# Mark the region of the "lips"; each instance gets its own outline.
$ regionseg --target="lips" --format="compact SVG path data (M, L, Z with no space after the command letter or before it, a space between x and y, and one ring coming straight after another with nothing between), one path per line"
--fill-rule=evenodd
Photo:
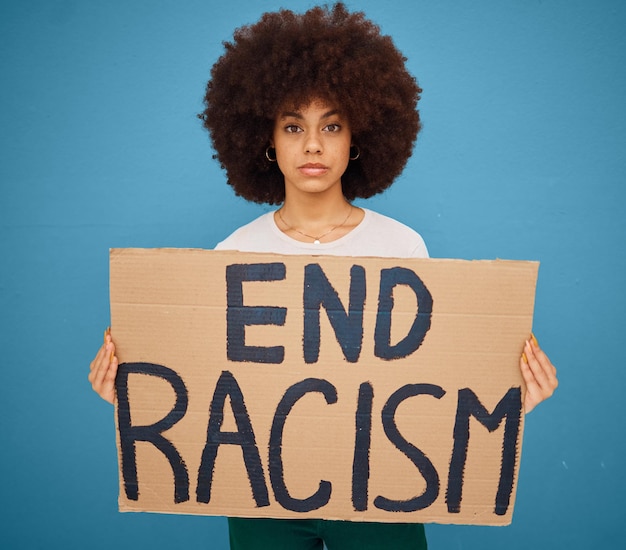
M325 174L329 169L327 166L320 163L308 163L298 167L298 170L303 174L309 176L319 176Z

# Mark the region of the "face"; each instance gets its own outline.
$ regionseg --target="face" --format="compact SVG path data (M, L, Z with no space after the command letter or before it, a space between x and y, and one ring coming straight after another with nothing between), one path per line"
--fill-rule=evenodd
M348 121L338 109L321 101L313 101L308 105L298 110L286 109L280 112L275 122L272 144L275 148L278 165L285 178L286 198L300 194L341 194L341 178L349 163L351 140L351 130Z

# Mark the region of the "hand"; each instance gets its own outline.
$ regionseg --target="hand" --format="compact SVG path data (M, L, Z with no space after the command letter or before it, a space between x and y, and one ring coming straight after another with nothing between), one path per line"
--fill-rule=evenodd
M558 385L556 373L556 369L549 359L539 346L535 337L531 333L531 338L525 342L524 350L520 359L520 366L522 375L526 385L526 392L524 402L524 409L526 413L530 412L534 407L546 399L552 396Z
M112 340L110 328L105 331L104 338L104 342L90 366L90 371L88 379L91 384L94 391L102 398L110 403L114 403L116 399L115 386L115 382L118 366L118 361L115 355L115 346Z

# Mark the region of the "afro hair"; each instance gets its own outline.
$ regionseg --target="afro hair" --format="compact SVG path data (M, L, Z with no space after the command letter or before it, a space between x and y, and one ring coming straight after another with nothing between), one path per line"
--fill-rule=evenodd
M212 68L205 96L205 109L200 116L209 132L221 167L226 170L228 182L239 196L258 203L279 204L285 200L284 179L276 163L269 162L265 155L279 111L286 106L306 106L312 99L320 99L340 108L350 123L354 144L360 148L359 158L350 162L342 178L342 191L347 200L370 197L388 188L402 171L411 153L421 123L416 107L422 90L405 66L406 59L397 49L389 36L382 35L379 27L359 12L350 13L341 2L331 8L317 6L300 15L286 9L263 14L257 23L236 29L232 42L224 42L225 51Z

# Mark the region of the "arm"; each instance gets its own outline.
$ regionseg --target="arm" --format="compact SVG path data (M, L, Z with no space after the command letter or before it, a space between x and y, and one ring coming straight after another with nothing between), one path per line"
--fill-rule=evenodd
M520 359L520 367L522 375L526 385L526 392L524 402L524 409L526 413L530 412L534 407L546 399L552 396L558 385L556 373L556 369L547 356L540 348L533 334L531 338L525 342L524 350Z
M104 342L90 366L90 371L88 379L91 384L94 391L105 400L113 404L116 398L115 389L115 379L118 367L118 361L115 355L115 346L112 340L109 327L104 334Z

